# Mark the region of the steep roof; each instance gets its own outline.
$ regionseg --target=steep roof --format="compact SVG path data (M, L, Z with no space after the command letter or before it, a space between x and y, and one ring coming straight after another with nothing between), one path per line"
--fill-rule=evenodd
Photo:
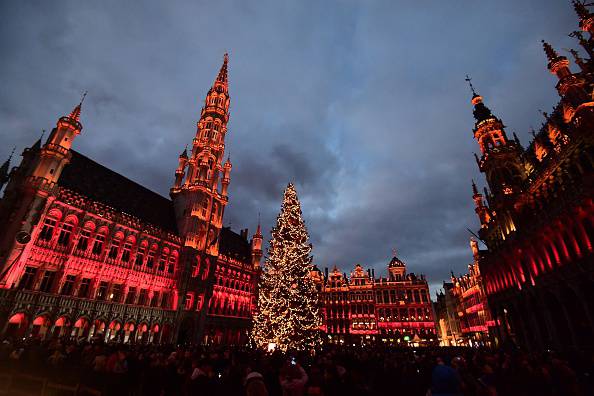
M237 259L244 262L250 262L251 256L251 251L249 242L244 238L230 229L229 227L223 227L221 230L220 237L219 252L228 257Z
M178 234L172 201L111 170L87 157L71 149L72 157L70 163L66 165L59 178L58 184L89 198L109 206L118 211L129 214L172 233ZM249 263L251 256L250 244L247 240L227 227L223 227L221 231L219 249L222 254Z
M71 149L72 158L69 164L63 170L58 181L59 185L74 191L91 199L100 202L113 208L118 211L124 212L170 232L177 233L172 201L111 170L83 155Z

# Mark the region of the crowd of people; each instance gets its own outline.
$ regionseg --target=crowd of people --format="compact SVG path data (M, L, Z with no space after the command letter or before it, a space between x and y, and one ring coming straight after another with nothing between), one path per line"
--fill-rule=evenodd
M498 350L463 348L427 348L345 347L327 346L313 354L285 354L277 351L272 353L246 348L153 346L74 342L55 339L51 341L30 340L13 342L7 339L0 345L0 371L4 373L16 372L44 376L61 383L82 383L99 391L104 395L146 395L150 396L189 395L303 396L308 395L338 396L353 395L567 395L589 395L593 388L594 355L583 352L567 358L549 351L538 354L530 354L517 350Z

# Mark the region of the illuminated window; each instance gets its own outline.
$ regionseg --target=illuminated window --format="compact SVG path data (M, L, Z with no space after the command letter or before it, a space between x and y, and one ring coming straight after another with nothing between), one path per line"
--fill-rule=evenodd
M175 268L176 257L173 255L172 254L169 258L168 269L168 273L173 275Z
M170 303L171 297L170 293L163 293L162 299L161 302L161 307L165 309L167 309L171 307Z
M138 303L140 305L146 305L148 301L148 289L141 289L140 291Z
M19 284L19 288L28 290L32 289L32 288L34 284L34 280L37 273L37 268L31 267L26 267L23 275L21 279Z
M135 260L135 265L140 266L144 265L143 264L145 252L145 247L140 247L137 252Z
M42 240L46 241L50 241L53 235L53 232L56 225L56 221L52 219L46 219L39 237Z
M73 228L73 225L66 223L64 223L60 232L58 239L58 244L62 246L68 246Z
M152 249L148 254L147 259L147 268L152 269L154 265L154 261L155 253Z
M40 289L39 290L43 292L50 292L54 282L55 278L55 271L45 271L43 275L42 281L40 285Z
M158 302L160 293L157 291L156 290L153 294L152 299L150 305L152 307L156 307L158 306Z
M117 257L120 244L120 240L114 238L111 243L108 256L109 259L116 259Z
M125 303L128 304L133 304L136 296L136 288L134 287L130 287L127 294Z
M80 289L79 287L78 297L85 298L87 298L89 294L91 282L91 278L83 278L81 282Z
M88 247L88 243L90 236L90 231L86 230L82 230L78 242L77 246L77 250L82 251L86 251Z
M100 255L102 252L105 239L105 236L100 234L95 235L95 240L93 245L92 252L95 255Z
M129 262L130 258L130 254L132 247L132 246L131 242L126 242L123 247L122 257L121 260L126 263Z
M72 294L74 284L76 279L76 275L67 275L64 283L62 287L61 293L62 295L66 295L68 296Z
M109 298L111 300L117 302L119 302L121 297L122 291L122 284L114 284L111 291Z
M162 256L159 261L158 267L158 271L161 272L165 271L166 258L163 256Z
M107 294L108 282L104 281L103 281L101 282L100 283L97 292L97 299L100 300L105 300L107 296L105 295Z

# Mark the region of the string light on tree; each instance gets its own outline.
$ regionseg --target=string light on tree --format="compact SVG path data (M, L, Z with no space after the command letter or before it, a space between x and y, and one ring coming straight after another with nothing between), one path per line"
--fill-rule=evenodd
M319 328L322 321L319 308L317 291L314 281L309 275L313 267L311 254L312 246L308 241L309 237L302 216L299 200L294 186L291 182L285 190L281 211L277 218L277 222L271 233L270 245L259 286L258 312L254 319L254 325L251 335L252 340L259 348L269 349L271 345L281 350L309 350L320 344Z

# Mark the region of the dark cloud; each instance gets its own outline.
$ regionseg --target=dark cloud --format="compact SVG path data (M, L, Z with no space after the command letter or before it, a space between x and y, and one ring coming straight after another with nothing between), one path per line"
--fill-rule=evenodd
M543 0L479 2L469 0L456 2L350 1L269 1L169 2L14 2L0 2L0 36L2 88L0 92L0 156L6 157L14 144L19 150L31 144L44 129L51 129L58 117L70 111L84 90L89 90L82 117L85 129L74 145L80 152L167 196L179 153L194 135L202 101L219 68L223 53L229 50L232 111L227 144L233 163L230 202L225 214L225 223L254 230L259 211L266 231L273 225L287 181L296 182L314 247L315 259L319 267L337 265L347 272L358 262L382 272L394 247L412 271L426 273L434 289L451 271L463 272L470 259L467 228L478 228L470 196L470 178L482 181L471 153L478 150L471 133L473 123L465 74L471 74L476 86L494 112L527 143L530 126L538 127L543 120L536 109L548 110L556 103L555 82L546 69L540 41L544 37L560 50L575 45L566 35L577 26L569 1Z

